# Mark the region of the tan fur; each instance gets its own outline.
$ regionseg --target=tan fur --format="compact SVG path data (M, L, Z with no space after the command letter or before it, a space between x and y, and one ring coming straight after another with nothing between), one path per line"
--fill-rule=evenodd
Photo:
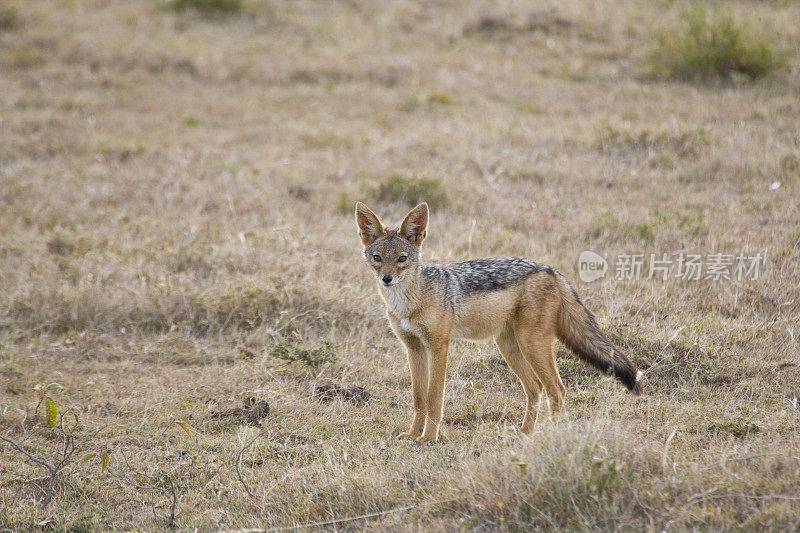
M405 346L411 374L414 416L408 430L399 436L420 441L437 441L441 422L448 346L451 339L494 340L500 352L521 383L526 396L526 407L521 429L528 432L535 425L541 390L545 391L550 401L551 413L556 416L563 407L565 390L556 365L553 342L558 338L582 350L581 357L602 370L629 370L623 363L631 364L597 329L592 316L582 305L563 276L551 269L533 272L516 282L497 290L476 290L470 293L455 293L442 282L422 279L418 252L426 235L428 215L427 204L421 204L409 213L397 230L388 230L364 204L358 202L356 212L359 234L365 247L365 259L377 272L380 293L387 306L387 315L392 329ZM391 286L386 286L381 280L391 278ZM638 382L632 390L638 394Z

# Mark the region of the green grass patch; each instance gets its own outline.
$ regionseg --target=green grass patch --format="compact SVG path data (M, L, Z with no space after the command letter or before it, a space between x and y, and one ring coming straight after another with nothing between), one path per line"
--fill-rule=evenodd
M20 25L20 18L17 9L12 7L0 8L0 32L5 31L11 31L17 29Z
M709 14L703 7L684 11L681 17L682 27L677 33L662 33L658 38L657 48L650 57L651 70L659 77L684 80L730 79L744 77L752 80L768 76L784 63L784 58L770 41L756 34L745 24L737 23L729 13L718 11Z
M233 13L240 12L244 6L244 0L173 0L168 3L168 8L177 12L182 12L192 10L207 14L212 14Z
M654 228L655 224L651 222L652 223L643 223L635 225L633 229L635 236L641 241L646 244L648 244L652 242L654 238Z
M653 242L655 238L655 234L656 222L647 220L640 223L636 223L618 218L614 212L607 210L593 218L591 225L586 235L590 239L595 239L603 237L613 240L622 241L637 241L643 244L649 244Z
M456 102L455 98L451 95L444 92L439 91L424 95L415 93L407 95L404 99L400 107L403 111L410 112L414 111L423 107L430 107L438 105L446 106L455 104Z
M711 432L719 432L732 435L736 437L742 438L752 433L756 433L760 432L762 428L754 422L746 420L724 420L709 424L708 429Z
M421 176L407 176L400 174L393 174L374 188L372 194L378 201L393 202L398 202L413 206L421 202L426 202L432 207L444 206L447 202L447 195L440 179Z
M332 363L338 360L338 355L335 350L333 344L328 340L324 338L319 346L311 348L305 348L301 338L295 333L289 337L281 341L272 348L269 355L290 362L300 362L312 369L316 370L325 364Z
M678 226L681 230L690 236L696 238L707 234L708 232L707 226L705 220L705 215L703 211L697 210L690 214L681 217Z
M351 215L354 213L356 201L355 197L349 192L345 191L341 191L336 197L334 201L334 206L336 211L342 214L347 214Z

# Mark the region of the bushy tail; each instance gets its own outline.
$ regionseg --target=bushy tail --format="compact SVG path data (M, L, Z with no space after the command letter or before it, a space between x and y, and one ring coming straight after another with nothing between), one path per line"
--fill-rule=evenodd
M615 346L608 339L599 328L593 315L584 305L573 288L564 277L560 275L561 307L557 333L559 340L563 343L583 361L604 373L615 377L620 381L635 395L640 394L641 388L637 378L638 371L629 359Z

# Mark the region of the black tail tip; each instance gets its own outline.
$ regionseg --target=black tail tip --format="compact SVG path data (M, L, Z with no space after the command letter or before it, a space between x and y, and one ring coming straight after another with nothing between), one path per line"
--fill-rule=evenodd
M642 393L641 384L639 380L640 374L635 368L633 368L623 374L616 374L619 380L633 395L638 396Z

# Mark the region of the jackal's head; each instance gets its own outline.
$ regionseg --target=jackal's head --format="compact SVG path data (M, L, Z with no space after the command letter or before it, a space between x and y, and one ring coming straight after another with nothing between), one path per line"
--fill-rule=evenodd
M358 202L356 206L355 215L360 237L364 246L364 256L366 261L374 270L380 284L387 287L402 283L410 272L413 277L419 263L421 245L426 236L426 231L428 220L428 207L426 203L419 204L407 214L399 227L395 229L387 229L378 218L365 204Z

